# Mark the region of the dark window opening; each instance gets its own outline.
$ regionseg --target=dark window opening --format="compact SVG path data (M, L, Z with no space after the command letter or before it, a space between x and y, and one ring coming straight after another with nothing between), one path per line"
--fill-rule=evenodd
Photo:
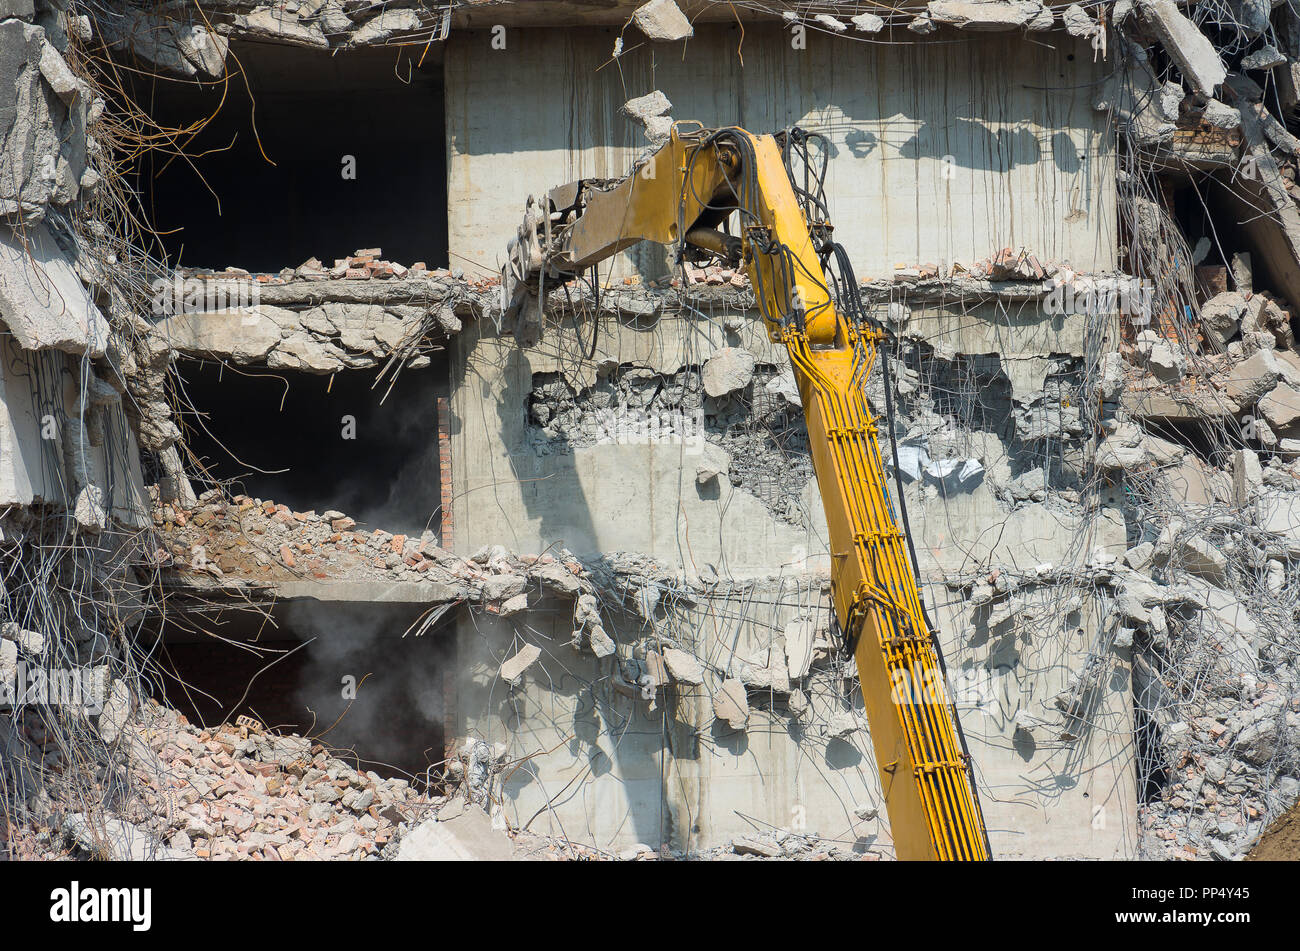
M209 480L232 483L232 491L288 505L295 510L339 510L353 517L364 527L417 536L427 530L439 533L441 518L437 396L446 395L447 377L445 354L438 351L430 368L403 370L389 393L387 377L374 386L376 371L344 371L331 376L262 368L238 368L211 361L185 361L177 364L178 382L186 406L182 413L187 445Z
M206 268L242 267L255 272L277 272L317 256L326 266L358 249L378 247L386 260L446 267L448 258L446 168L441 45L350 51L336 55L281 45L239 42L231 44L229 83L200 83L138 79L134 93L138 102L161 127L177 129L216 115L194 138L178 138L188 158L177 158L167 150L148 151L141 160L139 188L145 210L172 265Z
M1170 780L1168 763L1164 753L1163 732L1150 711L1140 701L1134 704L1136 759L1139 781L1138 794L1142 803L1158 802L1164 790L1168 788Z
M450 628L434 629L419 639L400 635L427 610L423 605L296 600L275 605L269 621L257 612L226 611L202 618L202 631L174 621L165 623L159 657L164 675L155 686L156 695L205 729L232 722L240 715L252 716L274 732L314 737L342 758L385 776L420 777L443 761L446 732L443 680L454 670Z

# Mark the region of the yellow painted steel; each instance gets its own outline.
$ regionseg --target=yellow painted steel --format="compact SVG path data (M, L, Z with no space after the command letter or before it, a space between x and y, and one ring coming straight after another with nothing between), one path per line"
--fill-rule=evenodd
M831 350L815 351L802 334L789 330L784 336L799 384L816 472L829 527L832 562L832 592L841 627L856 645L855 658L896 850L901 859L987 860L984 830L934 648L926 626L905 540L889 508L875 418L867 406L860 383L876 357L876 342L868 333Z
M903 859L988 860L985 831L933 641L927 625L905 539L890 508L875 416L869 409L862 386L878 354L878 332L861 331L836 318L823 273L776 141L770 136L750 136L757 163L757 196L738 196L791 252L796 266L788 269L795 287L785 286L773 258L748 247L751 284L766 289L760 304L770 332L788 348L802 400L816 475L827 519L832 560L832 593L841 627L856 646L855 658L897 855ZM804 329L778 317L800 304L809 316Z
M744 168L745 157L701 131L680 138L677 130L643 170L612 190L593 195L567 236L562 263L576 271L643 239L674 243L712 209L729 203L754 217L742 238L745 264L770 336L787 346L803 404L813 461L829 527L833 599L840 625L852 644L897 855L900 859L988 860L985 829L932 636L922 605L906 542L891 511L875 416L866 402L862 386L878 356L879 332L852 326L837 314L805 219L774 137L727 130L745 138L755 168Z

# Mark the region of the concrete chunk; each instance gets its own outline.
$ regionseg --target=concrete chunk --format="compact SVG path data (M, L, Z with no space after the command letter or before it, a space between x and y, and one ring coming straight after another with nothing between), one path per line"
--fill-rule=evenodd
M87 852L114 861L143 861L177 857L157 838L142 828L117 819L77 813L67 816L62 827L63 834Z
M637 27L650 39L656 41L671 41L682 40L693 36L693 29L690 22L687 18L672 0L653 0L636 9L632 17Z
M1300 422L1300 391L1286 383L1279 383L1276 387L1259 400L1258 409L1275 433L1290 429Z
M742 730L747 727L749 714L746 690L742 682L734 678L724 681L713 699L715 718L724 721L734 730Z
M857 31L875 34L879 32L884 28L884 20L875 14L865 13L857 16L852 17L850 21L854 26Z
M528 582L523 576L511 574L491 575L483 580L483 597L485 601L506 601L524 592Z
M832 716L824 728L823 732L828 738L837 739L844 739L857 732L861 726L861 722L853 711L842 711Z
M705 393L711 397L720 397L742 389L748 385L753 377L756 361L754 354L744 348L728 347L718 351L710 359L705 362L702 374Z
M1254 69L1259 70L1270 69L1287 63L1286 57L1277 49L1270 45L1265 45L1242 59L1241 65L1242 69Z
M1224 347L1237 333L1241 325L1241 319L1246 310L1247 302L1241 294L1236 292L1225 292L1211 298L1201 307L1201 322L1206 335L1220 348Z
M1149 542L1143 542L1126 551L1123 559L1127 565L1137 571L1146 571L1150 565L1155 551L1155 546Z
M784 637L789 679L793 681L799 680L809 672L813 656L813 646L816 638L817 628L816 620L810 616L796 619L785 626Z
M1257 521L1262 531L1279 537L1288 554L1300 554L1300 496L1274 491L1263 493L1256 503Z
M613 655L617 648L615 642L610 638L601 625L591 625L588 630L589 645L596 657L601 658Z
M420 29L422 25L421 17L415 10L388 10L379 14L359 27L349 38L350 45L361 45L381 43L398 33L406 33Z
M481 810L467 810L445 821L435 818L428 819L413 828L402 837L395 857L397 861L507 861L513 857L513 844L505 833L492 827L492 818Z
M995 0L930 0L927 6L930 19L936 23L974 31L993 31L1017 29L1027 26L1043 9L1042 4L1037 2L999 2Z
M706 442L703 451L704 460L696 469L696 481L698 485L705 486L728 474L731 459L728 452L715 444Z
M1066 10L1063 16L1063 24L1070 35L1081 38L1089 38L1096 34L1100 28L1098 23L1078 4L1071 4Z
M79 87L76 78L59 52L51 45L47 43L42 48L40 64L41 74L56 94L66 103L71 103L77 98Z
M317 24L300 22L294 14L269 7L255 10L245 15L236 15L234 19L236 30L250 36L309 48L328 49L329 42Z
M629 100L619 109L623 114L644 124L647 119L668 114L672 108L672 104L665 94L659 90L655 90L647 94Z
M1212 98L1216 89L1227 78L1227 72L1215 48L1194 23L1181 13L1172 0L1138 0L1143 15L1164 48L1179 67L1185 80L1195 92L1207 99Z
M522 612L528 608L528 600L527 595L521 593L502 602L499 616L506 617Z
M527 644L511 657L501 664L499 671L501 678L514 687L518 684L526 670L538 660L541 655L541 650L537 645Z
M1257 453L1250 449L1240 449L1233 452L1232 459L1234 503L1239 507L1243 507L1254 502L1263 490L1263 479L1262 470Z
M648 94L629 100L619 110L631 120L641 126L648 140L656 147L669 139L673 120L669 113L672 107L671 103L661 91L656 90ZM652 307L645 317L655 312L658 308Z
M1202 116L1203 120L1209 125L1215 128L1226 131L1238 128L1241 123L1241 115L1239 110L1217 100L1211 100L1207 105ZM1239 285L1239 290L1244 289ZM1250 288L1244 288L1249 292Z
M1185 368L1185 361L1169 342L1163 339L1157 339L1145 342L1141 340L1142 336L1155 335L1145 331L1140 337L1138 346L1139 352L1145 359L1147 367L1156 378L1163 382L1173 383L1181 379Z
M1223 393L1242 410L1252 406L1275 386L1282 371L1274 354L1267 350L1259 350L1250 357L1230 369L1224 381Z
M684 684L697 685L703 684L703 673L697 660L687 652L674 648L667 648L662 652L663 660L668 672L674 680Z
M768 858L777 858L783 854L780 846L761 840L744 837L738 837L732 840L732 850L735 854L744 855L753 855Z
M1278 729L1276 719L1262 719L1247 725L1234 740L1234 747L1243 760L1256 765L1263 765L1274 757L1278 748Z
M110 328L78 277L72 265L59 249L43 222L17 234L0 224L0 319L13 334L20 346L27 350L56 349L76 355L103 356Z
M0 692L10 690L15 686L18 669L18 646L15 641L7 639L0 639Z
M1177 549L1183 569L1213 584L1224 585L1227 581L1227 557L1215 548L1208 540L1197 536L1180 539Z
M535 566L529 571L529 577L533 580L540 582L548 591L564 596L574 596L580 592L580 581L566 565L556 562Z

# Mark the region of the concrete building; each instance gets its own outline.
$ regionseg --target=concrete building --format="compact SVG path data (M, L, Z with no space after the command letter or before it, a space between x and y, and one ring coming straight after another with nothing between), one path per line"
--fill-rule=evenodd
M132 757L131 730L209 779L245 760L307 826L257 831L204 810L145 822L152 855L342 857L456 852L426 813L461 799L500 830L565 855L763 855L892 858L892 839L855 667L831 611L828 533L789 357L767 337L747 279L723 266L675 261L673 248L643 242L549 294L540 341L517 339L497 279L529 197L575 179L621 180L673 122L773 132L795 126L823 135L828 206L868 307L883 326L896 416L881 441L905 503L926 606L935 622L996 858L1236 857L1297 799L1300 676L1287 614L1296 560L1300 364L1288 308L1297 262L1294 114L1248 108L1258 67L1290 75L1300 44L1275 67L1250 66L1262 30L1223 53L1173 4L916 3L868 10L865 4L390 2L212 0L194 11L132 2L113 14L43 1L0 7L0 67L27 83L2 146L16 157L27 140L50 152L51 176L25 159L3 190L0 254L0 502L22 516L54 510L76 548L94 534L79 586L46 602L27 579L58 542L6 549L6 644L63 644L68 665L107 669L93 736ZM0 702L0 737L34 763L26 705ZM886 380L879 366L863 384L873 411L884 414ZM624 104L657 91L665 101L650 123ZM1244 202L1273 209L1245 226L1228 224ZM90 630L126 632L109 655ZM1280 10L1278 28L1294 40L1299 19ZM75 822L62 835L90 849Z
M833 838L873 842L887 835L870 746L862 732L827 738L826 719L854 704L833 681L810 683L814 714L795 718L778 691L739 733L717 725L711 700L736 661L783 649L785 626L801 614L827 626L825 525L815 481L770 443L767 479L787 479L793 514L775 513L751 484L698 485L707 439L667 438L631 446L615 438L570 447L544 433L532 408L539 387L564 386L590 415L611 381L641 373L674 385L729 347L743 347L765 368L733 402L757 406L759 386L789 370L782 348L769 344L754 311L723 300L655 310L639 319L617 312L572 330L561 321L528 351L481 320L455 339L452 405L456 544L467 555L491 543L531 552L562 545L586 561L621 551L649 555L693 590L691 607L668 606L666 628L707 664L706 683L651 714L608 687L610 660L560 665L506 692L492 664L528 633L510 621L461 623L460 657L479 661L459 700L464 733L510 744L515 756L555 750L517 772L505 805L512 821L581 829L603 846L710 847L747 830L806 822ZM1033 248L1043 259L1098 273L1115 269L1114 155L1093 87L1104 75L1083 41L1064 35L1041 47L998 33L940 46L856 43L818 32L800 49L780 24L752 24L740 53L737 25L709 24L668 62L650 45L619 57L619 71L601 70L618 30L513 30L499 56L487 31L455 34L446 42L450 246L455 259L494 273L517 220L520 196L580 177L618 177L644 146L639 130L618 112L623 101L658 87L672 101L674 118L767 130L799 125L829 136L827 192L837 230L860 275L886 284L877 307L906 307L906 335L947 357L919 366L924 379L948 374L958 361L984 361L983 374L1011 385L987 402L1003 418L1040 411L1045 379L1060 363L1096 361L1108 343L1087 339L1087 321L1054 321L1014 286L979 293L953 285L926 301L893 280L896 267L930 264L946 275L1008 246ZM1059 693L1096 639L1099 608L1088 595L1047 642L1023 651L1010 627L989 635L942 581L1002 570L1080 567L1096 547L1123 555L1123 516L1103 498L1085 506L1039 501L1007 511L994 489L1029 467L1030 454L1059 454L1070 436L1058 428L1037 448L991 420L981 425L951 413L967 452L987 473L977 485L936 494L914 483L913 525L953 668L973 671L972 684L1018 694L1012 710L965 707L996 852L1011 855L1128 856L1136 844L1127 666L1119 660L1098 718L1106 728L1070 744L1034 741L1016 717ZM636 618L614 638L622 644L662 636L665 621ZM656 278L654 250L646 249L615 273ZM1026 599L1055 605L1049 584ZM729 411L709 400L704 418ZM564 94L580 75L582 96ZM594 334L595 359L581 359Z

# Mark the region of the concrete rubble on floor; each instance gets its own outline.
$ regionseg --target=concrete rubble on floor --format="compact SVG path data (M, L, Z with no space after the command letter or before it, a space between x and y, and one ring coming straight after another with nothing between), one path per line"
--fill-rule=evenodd
M191 510L172 503L159 503L152 516L162 544L150 555L169 588L204 596L223 594L256 601L290 597L369 600L406 600L450 607L462 604L480 606L490 614L507 616L547 600L573 603L573 645L605 655L613 648L602 626L598 597L601 592L590 570L568 552L517 555L494 545L466 558L439 548L431 531L418 538L378 530L360 531L355 520L338 511L302 512L274 502L237 495L227 500L216 490L208 490ZM616 569L620 599L635 604L645 600L642 590L657 583L654 566L639 566L625 570ZM536 660L535 655L517 670L505 667L502 676L509 680Z
M308 738L267 732L258 724L199 729L176 712L151 702L129 720L132 772L142 788L142 797L124 818L101 818L73 812L65 817L57 835L19 837L16 853L25 858L103 857L115 860L310 860L378 858L386 845L446 801L419 793L405 780L356 769Z

